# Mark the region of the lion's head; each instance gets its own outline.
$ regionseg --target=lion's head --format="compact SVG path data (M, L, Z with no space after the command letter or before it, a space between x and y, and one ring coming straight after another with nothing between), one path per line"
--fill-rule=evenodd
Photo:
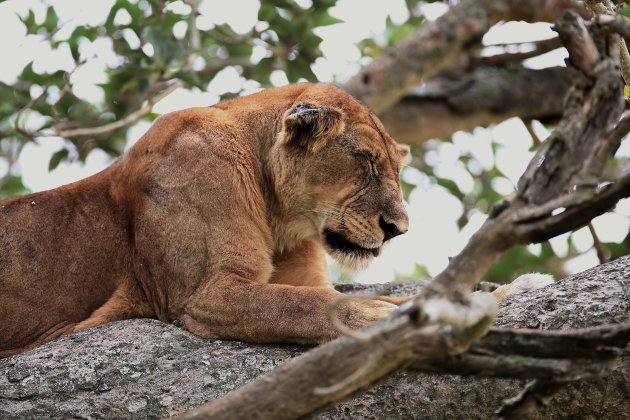
M401 163L410 151L407 146L399 145L388 135L378 118L365 106L340 89L327 85L314 85L302 94L283 116L282 128L272 151L272 165L275 169L275 182L286 208L291 212L294 220L300 220L295 229L323 244L328 253L344 266L353 269L364 269L374 257L379 255L385 243L408 230L408 217L404 207L399 181Z

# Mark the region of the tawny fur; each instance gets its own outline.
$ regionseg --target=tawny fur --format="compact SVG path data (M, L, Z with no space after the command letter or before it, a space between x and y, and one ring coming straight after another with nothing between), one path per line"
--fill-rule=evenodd
M187 330L204 337L239 339L260 342L323 342L339 336L326 317L327 306L341 295L331 287L323 257L326 251L346 265L356 268L365 266L389 238L406 231L408 223L397 178L407 149L395 143L372 112L341 90L326 84L299 84L265 91L205 108L193 108L165 115L124 155L98 175L56 189L0 202L0 358L41 344L66 333L111 321L137 317L153 317L168 323L180 319ZM339 306L339 318L352 328L360 328L390 313L396 306L384 301L350 300ZM342 248L350 243L367 250L357 253Z

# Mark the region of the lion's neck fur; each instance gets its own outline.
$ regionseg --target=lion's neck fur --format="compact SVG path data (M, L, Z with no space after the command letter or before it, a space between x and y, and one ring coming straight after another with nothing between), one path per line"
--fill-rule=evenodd
M304 192L297 190L295 177L296 169L293 162L284 154L279 153L277 145L279 134L282 128L282 122L285 112L298 100L300 96L311 84L304 84L286 86L286 91L280 102L276 93L273 100L268 101L264 110L249 114L242 122L252 128L251 132L260 134L256 140L258 157L261 167L262 174L260 187L265 205L265 212L273 241L273 253L279 253L290 250L298 246L304 241L316 237L318 218L306 204L304 198ZM264 91L258 95L265 96Z

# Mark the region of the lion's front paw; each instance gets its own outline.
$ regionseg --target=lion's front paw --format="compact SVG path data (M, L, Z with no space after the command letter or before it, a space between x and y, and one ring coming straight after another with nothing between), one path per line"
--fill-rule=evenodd
M554 283L554 279L552 275L537 273L529 273L520 276L510 283L511 284L503 285L491 293L496 299L500 301L510 296L538 289Z
M348 327L352 329L359 329L371 324L387 316L397 309L399 307L394 304L377 300L354 299L347 301L343 311L343 315L338 318Z

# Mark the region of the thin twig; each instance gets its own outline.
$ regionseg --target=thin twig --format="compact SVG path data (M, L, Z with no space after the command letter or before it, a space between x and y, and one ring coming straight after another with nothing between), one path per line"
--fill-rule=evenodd
M552 381L548 381L534 380L526 385L520 394L513 398L504 401L503 405L496 413L503 419L520 419L536 411L541 407L546 406L555 393L562 388L562 384Z
M175 80L175 81L159 93L148 98L146 105L128 115L124 118L102 126L87 128L81 128L58 131L55 135L66 138L73 137L95 136L105 134L130 125L151 112L155 104L170 94L175 90L183 86L183 82L180 80Z
M198 7L198 0L185 0L185 3L189 5L191 8L188 27L190 47L193 53L188 56L186 63L185 68L192 71L195 62L198 57L198 53L201 47L200 36L199 30L197 26L197 19L199 14Z
M523 122L527 130L529 135L531 136L534 148L535 149L536 149L540 146L542 142L536 133L533 127L533 120L531 119L524 119Z
M14 123L14 127L16 131L20 133L29 137L37 137L43 135L38 131L32 131L27 129L21 125L21 120L23 115L26 111L31 109L35 104L47 96L48 92L48 86L45 86L41 94L37 97L32 99L22 108L18 112L15 119Z
M19 111L16 117L15 127L17 131L30 137L58 136L66 138L77 137L89 137L103 135L131 125L151 112L155 104L169 95L177 89L185 85L180 79L173 79L160 84L159 88L150 89L145 105L121 119L105 125L96 127L91 127L67 129L59 128L62 124L58 122L54 124L51 131L33 131L27 130L20 125L21 117L25 111L31 108L47 93L46 88L40 97L30 101L26 106ZM189 26L190 45L193 52L189 56L183 69L192 70L200 48L200 37L196 22L198 14L198 0L185 0L191 7ZM67 77L67 82L61 92L61 96L53 106L53 118L58 121L58 115L56 111L55 106L64 95L69 92L71 88L69 75L79 67L80 63Z
M610 261L607 255L607 251L605 247L599 238L592 223L593 222L589 222L587 226L592 237L599 261L600 265L601 264L605 263Z
M375 350L361 366L349 376L339 382L327 387L317 387L313 389L313 394L320 396L335 394L351 386L374 368L379 362L385 353L385 346L378 346Z

